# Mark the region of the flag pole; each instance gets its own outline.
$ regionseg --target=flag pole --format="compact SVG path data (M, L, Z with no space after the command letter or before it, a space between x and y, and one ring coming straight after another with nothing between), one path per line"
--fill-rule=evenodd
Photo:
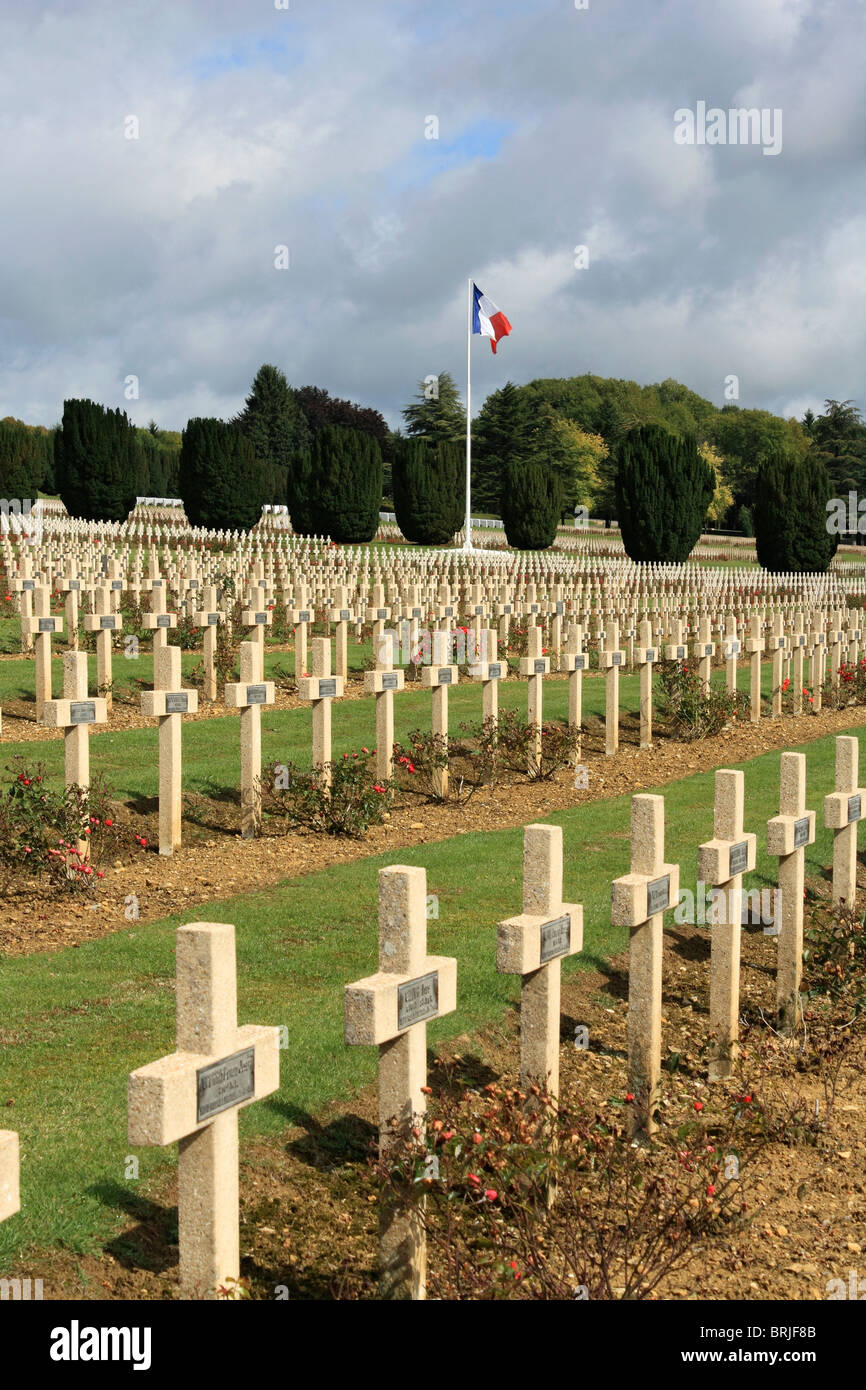
M471 538L471 378L470 374L473 301L473 282L471 276L468 280L467 303L467 382L466 405L466 501L464 551L469 551L473 549Z

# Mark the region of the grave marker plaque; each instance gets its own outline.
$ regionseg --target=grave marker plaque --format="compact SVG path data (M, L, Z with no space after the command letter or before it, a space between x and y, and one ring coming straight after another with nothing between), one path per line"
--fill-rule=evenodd
M544 963L555 958L568 954L570 950L571 932L571 916L567 914L557 919L543 924L540 933L540 962Z
M255 1048L251 1047L198 1069L196 1073L197 1097L197 1123L201 1123L215 1115L253 1098L255 1094Z
M438 1015L439 986L438 971L433 971L419 978L399 985L397 991L398 1029L402 1030Z

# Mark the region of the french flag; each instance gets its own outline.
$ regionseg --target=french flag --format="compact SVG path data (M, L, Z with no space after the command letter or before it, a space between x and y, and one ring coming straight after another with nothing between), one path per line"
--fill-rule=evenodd
M489 298L473 283L472 333L481 335L491 339L492 353L496 354L498 341L511 333L512 326L506 317Z

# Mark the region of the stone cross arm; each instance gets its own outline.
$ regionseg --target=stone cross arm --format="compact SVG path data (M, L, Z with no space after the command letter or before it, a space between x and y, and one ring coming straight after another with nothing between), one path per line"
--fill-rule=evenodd
M56 728L70 728L77 725L107 722L107 703L105 698L90 698L79 700L61 699L46 701L43 707L42 724L47 727Z
M377 670L364 672L364 692L378 694L388 690L404 690L404 674L402 670L393 669L391 670Z
M698 879L709 886L719 886L737 875L753 871L756 863L757 834L745 831L737 840L715 838L698 846Z
M275 703L275 683L270 681L252 683L242 682L234 682L225 684L225 703L228 708L242 708L258 705L269 705Z
M38 615L21 619L22 631L34 636L47 633L58 634L63 633L63 619L58 617Z
M457 963L455 958L428 956L424 961L421 973L416 975L401 975L381 971L345 986L345 1041L350 1044L380 1044L391 1041L405 1032L415 1024L453 1012L456 1008Z
M781 814L767 821L767 851L770 855L784 857L796 850L814 843L816 830L816 814L814 810L805 810L801 816Z
M115 631L122 629L122 615L117 613L107 614L94 613L84 615L84 627L86 632ZM170 626L170 624L163 624L160 626ZM148 616L161 616L159 615L144 615Z
M664 863L657 874L630 873L613 881L611 888L611 921L613 925L632 927L642 926L652 916L676 906L679 896L680 865Z
M344 678L340 676L312 676L298 678L298 697L303 700L316 700L328 698L341 698L344 692Z
M863 817L863 803L866 796L866 788L858 787L849 792L844 791L827 794L824 800L824 823L827 828L837 830L857 821Z
M499 923L497 937L497 970L501 973L526 975L538 969L549 961L580 953L583 947L583 905L563 902L555 912L546 914L522 913Z
M0 1130L0 1223L20 1211L20 1175L19 1142L18 1134L13 1131Z
M195 714L198 710L198 692L193 689L183 689L175 691L157 690L141 692L141 712L144 717L162 717L172 714Z
M247 1025L237 1028L233 1052L227 1055L211 1056L179 1051L166 1056L131 1073L128 1082L128 1141L133 1146L165 1146L187 1137L206 1127L216 1115L227 1109L239 1109L279 1089L279 1028L270 1026ZM221 1104L221 1090L225 1096L236 1094L243 1091L243 1099L230 1098Z

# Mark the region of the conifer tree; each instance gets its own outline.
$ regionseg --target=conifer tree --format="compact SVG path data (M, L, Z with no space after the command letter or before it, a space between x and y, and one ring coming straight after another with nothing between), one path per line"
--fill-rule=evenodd
M341 543L360 543L372 540L378 527L382 488L382 459L378 444L371 435L362 431L334 426L325 426L317 431L310 450L298 457L290 509L293 529L300 534L326 535Z
M517 549L546 549L554 543L562 506L562 487L556 471L540 459L536 458L526 462L512 461L507 468L504 487L502 513L508 544Z
M616 499L618 519L626 552L635 562L656 561L682 563L687 559L699 537L716 486L713 468L699 454L696 441L690 437L683 438L656 424L647 424L628 431L620 439L617 449Z
M248 530L260 519L262 506L266 499L266 467L256 456L251 443L238 428L217 419L196 417L189 421L182 435L178 491L184 503L186 514L193 525L226 530Z
M397 523L406 539L416 543L432 545L446 544L452 539L464 520L462 482L466 465L461 444L442 442L434 444L426 438L409 437L395 439L393 465L393 495Z
M840 536L828 532L827 504L833 490L827 469L820 457L811 454L802 459L790 452L780 449L766 456L759 468L756 480L753 519L758 561L762 567L774 572L826 572L836 550Z

